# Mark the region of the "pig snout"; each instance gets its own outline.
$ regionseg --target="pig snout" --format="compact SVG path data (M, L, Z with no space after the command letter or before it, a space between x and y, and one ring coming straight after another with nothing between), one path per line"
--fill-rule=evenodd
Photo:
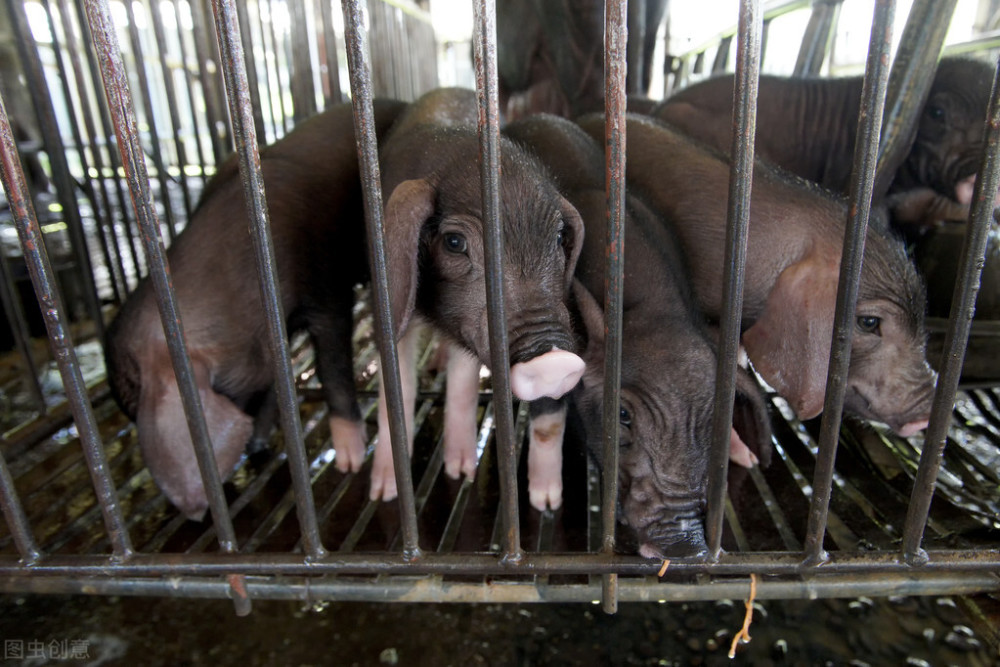
M954 198L960 203L966 206L971 206L973 202L974 191L976 180L976 175L972 175L961 180L955 185ZM1000 190L994 195L994 207L1000 207Z
M903 437L910 437L927 428L929 424L929 420L924 419L918 421L910 422L897 429L895 429L897 434Z
M656 530L649 532L641 531L640 540L639 554L646 558L661 559L668 558L697 557L707 554L708 550L704 534L704 525L700 517L694 518L676 519L669 524L659 526L660 530Z
M543 397L560 398L571 390L579 381L585 371L585 363L578 355L554 347L552 350L526 361L516 363L511 367L510 378L512 392L521 400L536 400Z

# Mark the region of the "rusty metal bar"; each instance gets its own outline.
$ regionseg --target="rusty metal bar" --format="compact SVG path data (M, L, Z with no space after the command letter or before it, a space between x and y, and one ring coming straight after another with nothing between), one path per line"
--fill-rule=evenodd
M255 62L252 33L248 8L248 2L235 2L234 7L238 21L238 33L241 37L242 42L240 46L239 55L244 58L243 69L247 83L245 89L252 107L252 113L255 136L266 137L260 94L260 90ZM220 42L219 49L223 81L228 84L226 72L227 53ZM223 34L223 28L219 25L220 19L218 15L218 0L211 0L211 4L215 13L216 35ZM233 131L234 135L234 141L238 146L241 140L234 123ZM232 102L230 101L230 113L232 114ZM228 85L226 90L231 90Z
M736 74L734 78L734 111L728 203L723 301L725 308L721 315L718 361L716 370L712 434L707 487L706 540L711 560L717 559L721 551L728 464L728 455L738 368L738 357L752 182L756 117L756 101L760 66L763 19L758 0L741 0Z
M622 306L624 254L625 166L626 136L625 116L626 104L627 0L605 4L605 144L607 212L605 286L604 302L605 314L604 388L602 425L603 429L602 552L610 554L614 552L619 468ZM617 612L617 576L609 573L602 580L602 607L608 614Z
M21 60L46 150L52 169L52 176L69 234L75 263L79 272L85 304L89 315L94 322L96 334L103 349L105 328L96 287L93 279L94 271L88 250L75 196L75 183L68 164L38 48L30 29L24 4L15 0L7 0L8 9L16 39L18 54ZM39 243L44 242L43 237L39 237Z
M962 268L955 286L949 320L950 324L944 343L944 354L929 422L905 522L902 546L903 555L907 562L922 563L928 558L921 548L921 544L949 427L975 309L987 244L992 226L995 194L1000 186L1000 80L1000 61L998 61L985 128L985 145L974 189L973 201L960 264Z
M436 553L431 550L415 561L400 553L332 552L320 559L312 559L300 553L191 553L179 559L177 554L140 553L109 570L107 557L98 555L47 555L31 566L25 565L17 555L0 555L0 578L30 575L36 578L56 576L136 577L223 576L238 573L248 576L307 576L359 574L386 575L424 575L518 577L617 573L623 577L658 575L662 562L637 556L597 553L525 552L517 562L501 559L493 552ZM916 580L920 577L962 573L989 574L1000 588L996 573L1000 568L1000 550L929 550L927 564L914 566L903 561L897 551L836 551L821 565L809 565L802 561L801 552L725 553L716 562L696 557L671 559L668 572L679 577L701 574L716 576L747 576L752 573L771 576L820 577L833 574L854 576L900 574Z
M263 75L265 96L267 100L268 115L271 121L270 125L273 135L276 139L288 131L283 121L280 133L279 131L278 121L275 115L275 108L274 89L281 90L280 67L277 61L278 50L274 39L273 20L273 12L269 23L272 42L271 48L267 46L266 33L263 21L258 10L258 19L255 23L258 30L261 48L265 53L262 70ZM272 87L270 68L266 54L271 53L274 64L275 78L275 83ZM269 11L273 10L273 3L268 4ZM258 9L262 6L258 2ZM279 105L283 104L279 101Z
M132 555L133 550L108 467L97 423L92 410L68 328L61 299L55 287L55 279L31 200L5 109L0 102L0 174L21 243L21 248L29 270L67 397L72 409L80 440L116 559L124 560Z
M800 77L818 75L828 54L843 0L813 0L810 18L800 46L793 72L793 76Z
M321 13L320 35L323 40L325 57L326 75L329 88L329 93L325 102L326 106L339 103L343 100L339 77L339 60L337 50L336 36L333 23L331 2L319 1L319 5Z
M266 314L269 347L275 364L274 375L285 445L289 456L289 465L296 501L296 509L307 554L312 558L321 557L325 552L320 539L295 389L277 273L275 256L268 215L256 133L253 122L256 112L249 94L236 11L233 0L213 0L219 47L230 105L230 114L239 157L239 165L247 198L247 210L251 212L250 231L253 242L262 301Z
M848 202L849 210L843 246L823 413L804 552L807 562L818 563L826 559L823 548L844 399L846 392L856 308L877 160L879 135L885 101L895 0L876 0L860 106L860 118L855 148Z
M18 352L24 364L25 383L40 415L44 416L47 412L47 407L39 376L38 368L31 350L30 342L30 333L20 296L15 284L8 257L0 251L0 300Z
M173 74L168 59L168 51L166 37L163 26L162 13L162 4L155 0L148 8L150 14L156 43L159 53L160 64L171 127L171 133L176 152L179 175L178 181L181 189L186 217L189 221L193 210L193 205L185 171L188 162L183 140L180 135L181 125L179 109L177 103ZM163 196L165 201L170 199L164 191Z
M98 230L103 226L112 240L114 251L114 260L106 256L114 297L119 304L123 302L129 292L128 280L123 260L122 251L117 238L104 171L104 162L100 148L97 144L97 133L90 110L92 106L80 60L80 47L77 42L67 0L59 0L59 10L65 43L65 50L73 71L77 100L83 112L83 122L90 142L91 158L97 173L96 179L100 193L100 207L95 202L94 215ZM86 171L87 165L84 155L84 143L77 130L75 137L79 147L81 159ZM103 233L98 234L103 246ZM69 99L68 87L65 87L67 99ZM81 31L86 29L81 25Z
M218 63L218 52L214 41L208 38L206 22L211 15L207 6L208 0L189 0L193 27L193 37L198 73L214 157L215 164L220 164L230 152L231 138L229 134L229 125L225 121L224 112L219 109L225 104L217 97L218 89L215 78L221 75L217 67L214 74L209 71L208 63ZM221 134L219 128L224 128Z
M876 199L884 197L890 186L895 173L909 151L915 136L920 115L934 80L932 73L936 66L958 0L914 0L893 61L886 98L874 191Z
M125 6L128 25L128 31L133 59L145 112L146 123L149 129L152 157L160 190L160 199L167 224L167 229L172 241L177 233L170 194L167 170L160 144L156 115L151 96L149 79L146 69L146 58L143 52L138 27L135 20L134 2L125 2Z
M23 563L27 566L38 561L42 554L35 541L30 524L21 504L14 482L4 457L0 453L0 507L6 520L7 524Z
M495 0L475 0L474 5L474 58L479 109L480 165L483 193L484 250L486 266L487 312L490 341L492 381L496 411L496 439L502 512L504 517L503 560L518 561L522 556L517 498L517 463L513 421L513 409L509 370L509 352L502 273L503 242L500 220L499 186L500 182L500 155Z
M418 562L425 555L420 551L414 494L395 335L394 315L390 308L383 211L383 199L377 151L367 31L363 29L364 23L359 0L345 0L342 4L345 27L345 41L350 74L355 131L362 182L372 280L373 312L380 353L380 360L389 416L389 427L403 538L404 560Z
M170 0L178 29L177 40L181 60L181 64L187 86L187 95L189 106L189 115L192 125L192 133L196 151L198 155L202 184L207 179L206 174L207 161L201 139L203 135L199 120L200 113L196 107L194 77L188 65L189 59L184 32L180 30L181 22L181 15L178 0ZM208 116L208 106L206 102L206 124ZM202 96L207 94L202 90ZM184 180L187 184L186 175Z

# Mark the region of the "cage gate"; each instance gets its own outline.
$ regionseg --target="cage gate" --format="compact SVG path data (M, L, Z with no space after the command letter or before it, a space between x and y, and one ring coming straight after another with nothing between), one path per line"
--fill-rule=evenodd
M246 614L253 598L428 601L602 601L609 612L620 601L744 598L753 573L759 599L978 593L997 590L1000 396L992 382L962 375L966 348L991 224L992 203L978 195L944 336L935 403L927 433L909 439L841 417L851 337L836 336L822 421L802 423L772 394L775 459L768 469L751 469L736 499L727 494L728 440L739 348L739 318L749 203L756 88L767 24L777 15L806 3L741 3L738 29L722 36L715 63L724 68L733 35L738 45L726 281L729 307L722 318L707 518L708 557L672 559L664 577L660 563L633 555L616 543L617 474L606 475L567 442L564 507L543 514L529 508L524 493L527 408L512 402L499 262L486 272L494 388L481 390L477 417L479 468L474 480L452 481L442 475L442 373L422 373L415 424L417 443L410 461L388 287L373 105L375 96L411 100L437 84L434 37L425 11L404 2L343 0L343 40L332 3L299 1L129 3L8 0L6 9L18 56L7 52L5 77L23 76L28 86L4 85L0 149L8 218L20 237L18 251L1 253L10 354L5 383L9 403L0 450L0 496L6 524L0 528L0 591L230 598ZM304 338L286 336L258 146L272 142L320 109L342 102L341 63L346 63L365 195L373 286L357 293L354 366L366 421L375 418L375 367L384 367L399 501L379 504L366 496L371 446L360 474L336 471L313 355ZM165 258L162 237L173 240L232 145L246 191L259 284L264 308L281 425L269 455L246 455L230 481L219 479ZM139 454L135 428L111 400L101 361L105 323L142 277L152 281L211 508L212 522L187 522L157 490ZM915 2L890 74L888 64L894 3L877 1L865 78L863 124L856 154L836 328L852 323L872 191L881 178L877 168L912 126L930 78L912 76L937 58L954 3ZM618 413L624 132L626 6L609 2L605 19L609 247L607 327L610 350L604 416L614 426ZM501 255L495 3L476 0L474 41L488 263ZM833 2L816 2L796 71L815 72L828 44ZM996 192L1000 103L993 95L976 192ZM667 60L671 76L680 82L705 55L705 49ZM604 462L617 469L617 426L606 431ZM421 367L431 364L436 340L420 341ZM46 332L51 354L36 342ZM35 293L24 295L27 272Z

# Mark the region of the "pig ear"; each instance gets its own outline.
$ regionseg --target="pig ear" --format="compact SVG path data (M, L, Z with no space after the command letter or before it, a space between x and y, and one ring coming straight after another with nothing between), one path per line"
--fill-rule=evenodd
M560 208L565 225L564 236L568 251L566 265L566 285L568 290L574 280L575 268L583 246L584 236L584 227L582 219L577 209L564 198L560 196Z
M838 263L824 260L813 255L785 269L780 275L768 298L762 315L743 335L743 344L758 373L788 401L800 419L809 419L819 414L823 409L838 279Z
M604 311L586 287L578 279L573 279L571 283L572 292L577 304L581 322L587 335L587 346L583 355L587 368L599 366L603 360L605 335L604 334Z
M757 382L744 370L738 368L736 380L736 392L734 401L733 426L738 437L757 457L762 466L766 466L770 463L772 430L764 396Z
M385 239L391 310L395 315L395 334L398 339L414 310L417 281L420 232L424 223L433 215L436 192L434 188L423 179L402 181L394 190L385 205Z

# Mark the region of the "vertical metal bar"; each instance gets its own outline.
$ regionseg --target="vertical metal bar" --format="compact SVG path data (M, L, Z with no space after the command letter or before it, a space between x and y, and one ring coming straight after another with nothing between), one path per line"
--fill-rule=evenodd
M252 33L247 6L248 2L235 2L235 9L238 20L239 33L244 41L240 46L240 55L244 58L243 69L247 82L246 91L249 97L256 136L266 137L260 97L260 91L255 64ZM218 4L217 0L212 0L212 4L215 14L216 32L217 36L223 34L223 30L219 25ZM226 59L227 55L220 42L220 55L224 81L229 82L225 73ZM234 140L238 145L241 140L237 135ZM232 112L232 100L230 96L230 111ZM236 130L234 121L234 135Z
M326 102L327 107L339 103L343 100L339 78L339 62L336 38L333 22L331 0L317 0L321 10L321 33L324 44L329 92Z
M872 196L887 82L895 0L876 0L863 87L849 198L849 211L844 238L828 374L810 509L804 548L805 563L818 564L827 558L822 545L826 529L834 466L845 394L858 292Z
M280 107L282 128L287 133L293 125L292 120L293 109L290 114L287 105L287 100L281 85L281 73L283 68L287 79L288 91L292 90L293 83L291 73L293 65L293 57L291 43L284 35L279 36L275 29L274 22L270 21L269 27L275 58L275 68L279 94L278 98ZM272 17L273 13L274 0L268 0ZM284 56L284 65L282 69L279 54Z
M17 549L24 563L31 564L38 560L42 554L35 542L27 516L24 511L15 487L14 482L5 459L0 454L0 509L3 513Z
M114 259L106 258L116 301L120 304L129 293L128 281L111 211L110 200L104 176L104 164L100 147L96 145L97 134L91 112L92 107L80 61L79 50L67 0L59 0L59 10L65 43L66 53L73 69L77 100L82 111L83 120L89 141L92 162L97 173L96 180L99 188L101 208L95 204L94 216L99 227L103 226L111 240L111 246L114 250ZM82 162L84 145L82 138L77 136ZM67 100L70 93L66 90ZM99 234L99 238L103 239L103 234ZM80 30L86 30L82 25Z
M406 426L402 408L403 402L395 337L394 315L390 308L383 214L383 200L374 123L372 84L368 51L366 23L359 0L342 0L345 29L345 41L350 78L356 141L358 145L368 237L368 247L372 278L373 313L379 346L382 374L389 411L389 426L400 513L404 559L415 560L421 557Z
M82 180L81 187L93 204L96 237L107 269L113 297L120 302L124 295L120 292L108 243L101 224L99 206L93 189L88 179L89 167L69 85L69 79L63 58L62 49L51 6L49 0L44 0L43 4L52 41L52 53L58 69L61 88L69 126L84 176ZM89 253L89 248L84 250Z
M882 128L876 177L873 193L876 198L882 198L888 190L896 171L912 145L920 115L934 79L929 73L935 68L958 0L914 0L891 69Z
M90 317L94 320L96 334L103 348L105 327L95 284L93 279L94 271L87 247L75 195L75 184L70 171L38 49L29 27L24 3L14 0L6 0L16 38L18 53L24 68L29 90L35 107L46 150L52 169L52 174L69 233L75 261L83 287L84 298Z
M182 402L194 446L194 450L219 538L220 548L224 553L234 553L238 550L233 526L224 495L201 402L185 340L180 312L172 288L158 221L155 212L137 130L137 123L122 56L107 0L87 0L86 7L90 27L99 56L105 92L115 125L117 139L143 239L153 287L159 307L160 315ZM241 580L230 578L237 615L247 615L250 610L250 603Z
M985 128L985 148L975 185L971 212L962 255L960 280L956 283L949 320L950 324L945 340L943 362L939 376L928 429L926 433L905 523L902 545L903 556L911 565L927 562L927 556L921 545L951 417L952 410L964 360L991 226L995 195L1000 183L1000 61L998 61Z
M21 243L22 252L29 270L46 326L49 338L78 431L81 444L116 560L125 560L134 552L124 519L119 506L114 483L111 477L96 420L90 405L87 390L69 333L63 308L40 228L36 219L5 109L0 102L0 174Z
M474 60L476 72L481 160L480 164L483 192L483 213L488 323L490 342L493 391L496 403L497 450L502 511L504 518L504 560L516 562L522 558L517 500L516 445L514 441L513 412L509 372L509 353L502 274L503 241L501 233L499 193L500 157L495 0L475 0L474 5Z
M251 212L251 236L253 240L261 292L267 320L268 340L275 364L275 385L295 497L297 514L307 556L313 559L323 558L325 551L320 538L294 384L274 252L254 123L255 113L249 93L236 10L234 0L213 0L219 46L230 105L230 112L242 176L247 197L247 210Z
M228 125L222 117L221 102L217 95L218 91L214 77L220 75L209 73L208 62L217 62L217 50L213 47L214 43L208 38L206 26L206 16L211 16L206 4L209 0L189 0L193 25L193 38L205 111L209 128L215 163L220 164L228 155L230 142Z
M154 32L154 36L160 57L160 64L171 127L171 132L175 148L179 173L178 177L183 199L186 218L190 219L193 209L193 204L188 186L185 168L188 163L185 147L180 135L181 129L180 115L177 103L173 74L169 63L168 52L168 47L162 21L162 6L158 0L153 0L148 7ZM164 192L164 199L168 198Z
M286 0L286 6L290 7L291 31L291 39L299 48L292 49L293 59L291 64L293 107L293 125L298 123L316 113L315 91L313 87L313 76L310 56L308 28L309 23L304 0Z
M207 178L206 173L207 162L201 140L202 134L199 121L200 114L197 109L194 91L195 91L194 78L188 65L189 59L184 32L181 28L181 7L178 0L172 0L172 5L178 30L176 35L183 69L187 86L187 96L189 104L189 110L192 126L192 133L199 162L201 176L203 184ZM202 88L202 95L205 100L207 110L207 92Z
M150 92L149 79L146 69L146 58L143 51L138 27L135 20L134 2L124 2L128 24L128 31L135 69L137 74L145 113L145 118L150 134L150 147L160 189L160 197L167 223L167 230L172 241L176 236L176 224L174 219L172 203L170 199L168 176L166 166L161 149L155 110Z
M828 54L834 30L843 0L813 0L810 18L800 46L793 72L793 76L800 77L818 75Z
M16 287L6 254L0 252L0 297L2 301L4 313L11 330L16 346L25 365L24 371L25 381L38 410L39 414L44 415L47 411L44 395L41 386L37 366L34 360L29 342L30 334L19 293Z
M734 111L728 203L723 301L726 309L722 312L712 426L712 448L709 461L707 491L706 537L711 559L716 560L720 554L725 505L729 447L735 390L741 320L754 155L754 141L756 121L756 103L760 64L763 22L758 0L741 0L734 96Z
M261 47L265 54L262 67L264 82L265 95L267 102L268 116L272 119L270 123L274 138L282 136L284 132L279 132L275 112L275 105L274 94L277 89L280 96L280 67L277 61L277 51L272 38L272 48L268 48L263 18L258 11L258 19L256 23L259 33ZM275 72L274 77L277 85L272 84L270 69L266 55L269 51L272 56ZM273 4L269 3L269 23L272 27L271 34L273 38L273 25L274 21L273 10ZM258 1L258 9L262 6Z
M109 163L113 173L112 180L115 186L121 219L133 265L134 275L138 278L142 273L139 254L136 247L133 231L128 215L129 208L122 181L117 176L122 166L118 155L112 148L114 134L108 110L104 104L100 103L100 93L97 93L98 97L97 107L101 118L105 144L108 148ZM83 51L86 55L92 83L95 91L101 91L101 79L86 15L83 2L74 3L83 41ZM102 187L104 187L105 176L102 172L101 177Z
M626 125L625 120L626 102L627 0L606 3L604 56L605 68L605 108L606 116L605 139L607 209L605 287L604 301L605 317L604 388L602 425L604 437L602 487L602 552L609 555L614 553L618 489L622 311L623 280ZM608 614L617 612L617 574L611 573L602 577L602 609Z

